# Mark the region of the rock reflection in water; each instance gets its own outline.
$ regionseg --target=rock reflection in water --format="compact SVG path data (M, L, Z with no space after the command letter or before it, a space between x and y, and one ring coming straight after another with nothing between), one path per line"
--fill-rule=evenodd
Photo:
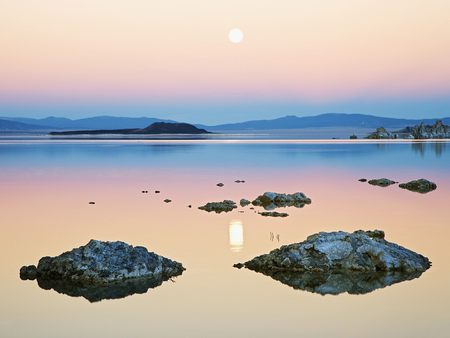
M346 293L356 295L366 294L391 285L405 281L412 280L421 276L422 272L353 272L331 273L298 272L274 271L268 272L258 271L278 281L295 289L302 290L323 295L337 295L342 293Z
M54 280L38 278L37 281L40 288L47 290L53 290L59 293L74 297L82 297L86 299L90 302L96 302L108 299L118 299L137 294L143 294L154 288L158 287L165 281L169 280L170 278L161 279L149 278L144 278L128 279L121 282L112 283L105 285L88 285L76 284L62 280Z

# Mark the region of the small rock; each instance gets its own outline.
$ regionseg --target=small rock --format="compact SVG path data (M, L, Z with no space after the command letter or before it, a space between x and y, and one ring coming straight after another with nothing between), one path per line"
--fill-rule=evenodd
M142 193L146 193L145 194L149 192L147 190L143 190Z
M238 264L234 264L233 267L240 269L244 267L244 264L240 263L236 263Z
M161 192L159 190L155 190L155 194L159 194Z
M235 180L235 183L245 183L245 181L243 180Z
M422 193L427 193L432 191L436 189L437 185L433 182L429 181L425 179L417 179L419 180L414 180L409 182L400 184L399 187L405 189L415 192Z
M373 179L368 181L369 184L378 186L382 187L386 187L395 184L396 182L386 178L382 178L378 179Z
M357 181L361 182L367 182L367 179L363 178L362 178Z
M263 216L270 217L285 217L290 216L286 213L272 212L260 212L259 214Z
M94 201L90 201L89 203L90 205L94 205L96 203Z
M188 205L188 208L192 208L192 205Z
M243 199L240 200L240 206L243 207L247 206L247 205L251 204L251 201L248 200L243 198Z
M209 212L214 212L218 213L225 212L229 212L236 208L237 208L237 206L235 202L231 200L225 200L221 202L210 202L205 205L198 208L198 209L203 210Z
M225 185L223 183L222 183L215 184L219 187L223 187Z
M164 201L165 203L169 203L173 201L169 199L165 199Z
M31 265L27 266L23 266L20 270L20 278L23 280L33 280L37 278L38 274L37 269L35 265Z

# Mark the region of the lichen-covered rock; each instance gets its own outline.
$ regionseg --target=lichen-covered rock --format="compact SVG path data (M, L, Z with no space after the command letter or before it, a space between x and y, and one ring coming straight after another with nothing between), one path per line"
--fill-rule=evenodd
M419 180L414 180L409 182L400 184L399 187L405 189L415 192L423 193L427 193L436 189L437 185L433 182L429 181L425 179L417 179Z
M21 270L21 278L26 279L32 279L37 278L43 280L61 280L76 285L90 286L101 285L107 285L110 283L120 282L124 280L138 278L151 278L157 280L163 280L180 274L185 270L182 264L156 254L152 252L148 252L146 248L139 246L134 247L121 241L111 242L107 242L95 240L91 240L87 245L79 247L55 257L44 257L40 259L36 269L36 273L29 267L23 267Z
M386 187L395 184L396 182L386 178L382 178L378 179L373 179L368 181L369 184L378 186L382 187Z
M350 233L341 231L328 233L322 232L308 237L304 242L286 245L267 254L259 256L243 264L248 269L267 273L274 271L302 272L306 271L323 273L356 271L365 272L389 271L422 272L428 269L431 265L430 261L425 257L398 245L385 240L383 232L378 230L372 231L364 231L360 230Z
M283 218L289 216L287 213L273 212L260 212L259 214L266 217L281 217Z
M270 192L265 192L264 194L259 196L251 203L256 206L261 206L267 210L272 210L279 207L288 207L292 206L300 208L307 204L311 204L311 199L307 197L304 193L298 192L293 194L289 194Z
M204 205L205 206L201 206L197 209L203 210L209 212L214 212L218 213L225 212L229 212L236 208L237 208L237 206L235 202L231 200L225 200L221 202L210 202Z
M247 206L247 205L251 204L251 201L248 200L243 198L243 199L240 200L240 206L243 207Z

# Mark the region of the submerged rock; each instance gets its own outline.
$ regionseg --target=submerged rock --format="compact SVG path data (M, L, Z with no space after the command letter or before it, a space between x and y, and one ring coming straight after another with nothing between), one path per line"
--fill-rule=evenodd
M248 200L243 198L243 199L240 200L240 206L243 207L247 206L247 205L251 204L251 201Z
M386 187L394 184L398 182L396 182L386 178L381 178L379 179L373 179L368 181L369 184L378 186L382 187Z
M87 245L79 247L55 257L44 257L40 259L37 267L27 266L21 268L19 276L23 279L37 279L42 283L50 283L69 286L75 288L88 288L109 285L131 279L152 279L152 283L158 283L169 278L179 275L185 270L182 264L148 251L145 247L138 246L134 247L121 241L109 242L91 240Z
M371 231L364 231L360 230L352 233L342 232L322 232L309 236L304 242L286 245L274 250L267 254L256 257L243 264L246 268L260 272L269 273L276 271L299 272L314 272L327 273L332 272L336 273L353 271L366 272L391 271L414 272L423 272L431 266L430 260L423 256L384 239L384 232L379 230Z
M307 197L303 192L299 192L292 194L287 194L271 192L265 192L264 194L257 197L252 203L255 206L262 206L265 210L271 210L280 207L287 207L292 206L301 208L306 204L311 204L311 199Z
M287 213L271 212L260 212L259 214L263 216L270 217L284 217L282 218L289 216Z
M235 202L231 200L225 200L221 202L210 202L203 206L201 206L197 209L203 210L209 212L214 212L218 213L225 212L229 212L236 208L237 208L237 206Z
M417 179L419 180L414 180L409 182L400 184L399 187L405 189L415 192L423 193L427 193L436 189L437 185L433 182L429 181L425 179Z

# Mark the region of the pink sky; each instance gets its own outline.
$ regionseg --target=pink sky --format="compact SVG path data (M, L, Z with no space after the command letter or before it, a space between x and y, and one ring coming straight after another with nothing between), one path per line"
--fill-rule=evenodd
M24 103L41 105L109 102L113 104L181 102L215 102L247 100L295 101L313 105L364 99L368 100L425 99L450 97L450 2L446 0L428 0L365 1L357 0L299 1L229 0L225 1L175 0L156 1L82 0L33 0L29 1L0 1L0 107ZM246 36L240 45L228 42L227 32L234 27L240 27Z

